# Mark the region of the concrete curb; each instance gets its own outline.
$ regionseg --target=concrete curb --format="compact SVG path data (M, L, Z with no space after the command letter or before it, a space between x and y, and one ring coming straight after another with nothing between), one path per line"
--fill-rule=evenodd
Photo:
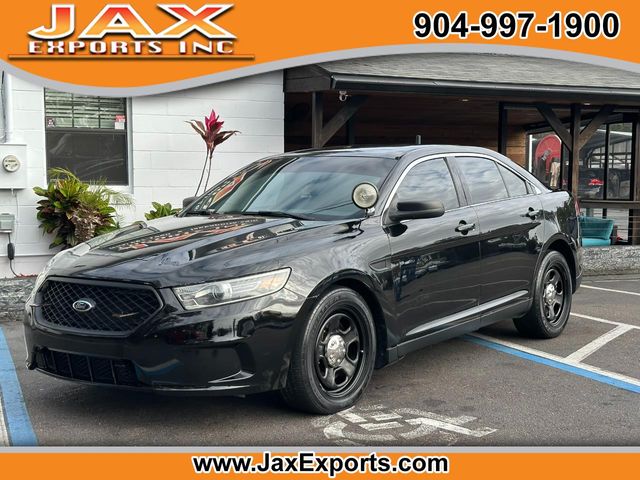
M595 275L628 274L640 273L640 246L612 246L608 247L601 247L585 248L583 257L584 273L588 276Z

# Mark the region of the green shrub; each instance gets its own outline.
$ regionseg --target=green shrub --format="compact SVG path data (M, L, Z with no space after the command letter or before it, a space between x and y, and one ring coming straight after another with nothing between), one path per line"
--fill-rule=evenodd
M180 209L172 207L171 203L161 204L157 202L152 202L153 209L144 215L147 220L151 220L168 216L174 215L180 211Z
M88 183L81 181L78 177L68 170L58 168L49 170L50 180L47 188L34 187L34 192L45 199L38 201L37 217L44 232L56 235L49 248L61 246L67 249L101 234L118 229L117 215L114 205L130 206L132 202L131 196L111 189L102 181Z

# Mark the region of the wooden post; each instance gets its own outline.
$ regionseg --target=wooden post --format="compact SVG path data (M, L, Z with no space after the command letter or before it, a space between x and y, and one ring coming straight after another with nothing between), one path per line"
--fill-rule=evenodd
M346 125L346 139L347 145L355 145L356 142L355 137L355 116L353 116L347 120Z
M632 164L632 168L630 180L630 185L631 199L635 202L640 201L640 115L634 120L633 127ZM631 245L640 245L640 209L631 209L629 212L629 227L628 234Z
M324 123L323 112L322 93L315 91L312 95L312 133L311 131L312 148L320 148L326 145L329 140L349 121L366 101L368 97L360 95L352 96L345 102L340 110L328 121ZM350 129L347 124L347 132L349 136L353 136L353 124Z
M498 125L498 152L503 155L507 156L508 134L508 111L505 107L503 102L499 102Z
M318 148L322 146L323 113L323 92L312 92L312 110L311 143L311 148Z
M570 127L571 145L569 149L569 155L570 175L569 179L570 185L570 190L574 198L578 199L579 168L580 166L580 140L581 118L581 104L571 104L571 123Z
M338 112L329 120L324 125L321 130L321 135L318 147L324 146L346 123L350 119L351 119L366 101L368 96L356 95L348 98L348 100L342 103L342 106Z

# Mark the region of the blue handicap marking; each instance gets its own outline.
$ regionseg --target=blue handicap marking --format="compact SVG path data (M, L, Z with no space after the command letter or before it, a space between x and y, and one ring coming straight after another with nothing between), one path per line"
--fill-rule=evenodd
M578 365L574 365L551 359L523 351L482 338L480 338L470 335L466 335L461 338L467 341L473 343L527 360L554 368L595 381L628 391L635 393L640 393L640 386L620 379L611 377L603 373L596 372Z
M2 330L0 327L0 398L2 402L2 408L5 419L4 423L6 426L10 445L19 446L33 446L37 445L37 439L32 426L26 407L9 348Z

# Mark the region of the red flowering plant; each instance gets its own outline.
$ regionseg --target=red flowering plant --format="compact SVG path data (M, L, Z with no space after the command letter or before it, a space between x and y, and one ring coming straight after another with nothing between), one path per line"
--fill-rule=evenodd
M212 108L210 115L205 117L203 122L199 120L192 120L185 122L191 125L194 130L200 135L205 142L206 146L206 155L200 179L195 194L197 196L206 174L203 192L207 191L211 170L212 162L212 158L215 148L235 134L240 132L233 130L221 131L224 123Z

